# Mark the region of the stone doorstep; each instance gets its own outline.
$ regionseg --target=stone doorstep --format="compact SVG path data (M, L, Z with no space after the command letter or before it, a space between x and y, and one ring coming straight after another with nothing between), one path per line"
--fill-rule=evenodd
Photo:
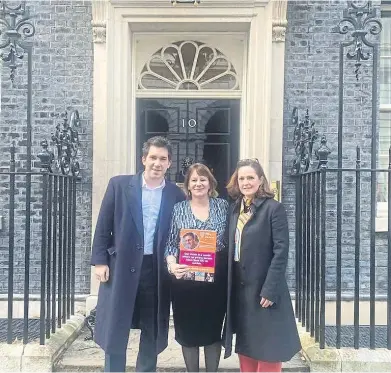
M319 345L301 325L297 324L302 345L302 351L311 372L391 372L391 351L384 349L371 350L366 348L361 348L357 350L353 348L340 348L342 349L330 348L320 349Z
M24 372L28 371L47 372L52 372L53 366L64 351L69 347L79 334L84 324L85 317L80 315L71 316L66 324L48 339L44 346L39 345L39 343L30 343L24 346L20 341L13 344L0 343L0 360L1 361L0 372Z
M85 341L85 337L89 335L85 327L80 336L79 336L65 353L62 358L55 367L55 372L96 372L103 371L104 353L93 341ZM174 339L174 331L171 325L169 335L169 343L167 348L158 356L158 371L177 372L184 371L185 367L180 346ZM135 367L139 337L139 330L131 330L130 335L127 352L127 371L134 371ZM284 363L283 368L284 371L298 372L309 371L306 363L302 360L301 355L297 355L289 363ZM239 364L236 353L229 358L225 359L221 358L219 371L229 371L234 372L239 370ZM200 349L200 367L202 371L205 367L203 349Z

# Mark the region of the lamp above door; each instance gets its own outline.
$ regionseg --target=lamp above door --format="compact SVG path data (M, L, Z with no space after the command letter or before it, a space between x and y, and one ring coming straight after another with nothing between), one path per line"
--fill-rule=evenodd
M200 4L200 0L171 0L172 5L175 6L177 4L193 4L194 6L198 6L196 5Z

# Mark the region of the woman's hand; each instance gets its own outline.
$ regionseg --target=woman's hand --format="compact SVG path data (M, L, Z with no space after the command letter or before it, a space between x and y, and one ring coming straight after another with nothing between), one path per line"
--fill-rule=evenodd
M179 264L175 263L170 263L169 265L169 269L172 274L178 279L180 279L189 271L189 267L186 265Z
M176 257L172 255L168 255L166 259L169 273L173 274L177 279L181 279L189 270L189 267L186 265L177 264L177 261Z
M267 299L262 297L260 303L260 304L263 308L267 308L273 305L275 303L268 300Z

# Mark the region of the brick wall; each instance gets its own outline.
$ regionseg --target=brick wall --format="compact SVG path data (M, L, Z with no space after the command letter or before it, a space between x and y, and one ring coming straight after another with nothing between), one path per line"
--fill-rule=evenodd
M350 37L340 35L332 30L342 18L346 2L342 1L293 1L288 3L287 17L288 23L286 39L283 167L283 201L287 208L291 230L291 249L288 276L292 289L294 285L295 237L295 189L294 180L289 174L294 156L293 139L294 128L290 122L293 107L297 106L301 111L301 118L305 113L305 109L309 108L310 116L315 122L320 135L326 135L331 152L329 166L336 167L337 161L339 70L339 42ZM343 139L343 167L355 167L356 146L362 147L362 167L370 167L371 145L372 130L371 121L372 57L368 62L364 62L361 70L360 81L355 80L354 62L344 60L344 116ZM354 255L355 193L354 172L343 176L342 249L343 270L342 275L342 290L349 292L354 288ZM326 220L327 239L326 248L326 283L328 291L334 291L336 284L336 201L337 185L335 176L330 176L327 185L328 194ZM361 240L362 244L360 263L361 268L360 283L362 293L369 293L369 257L370 183L369 175L364 175L362 183ZM376 286L379 293L384 292L386 288L386 243L384 234L376 234ZM377 36L373 41L378 43Z
M35 165L40 148L40 141L45 138L49 140L58 122L54 115L76 109L80 112L81 124L79 135L81 144L79 160L82 169L81 173L82 181L78 187L77 206L76 277L76 293L89 293L89 267L91 227L92 162L92 52L91 1L44 1L27 1L36 31L31 39L33 43L32 62L32 90L33 161ZM7 170L9 166L9 147L12 141L16 144L16 162L17 170L23 170L26 166L26 108L27 86L27 55L17 69L13 88L9 78L9 68L1 66L0 161L0 170ZM30 289L33 294L39 292L40 276L40 253L41 235L40 231L41 185L36 177L32 184L32 216ZM25 203L23 192L25 179L18 184L15 229L15 294L23 291ZM8 270L8 212L7 208L9 185L5 177L2 177L0 187L0 213L4 218L4 228L0 233L0 293L7 292Z

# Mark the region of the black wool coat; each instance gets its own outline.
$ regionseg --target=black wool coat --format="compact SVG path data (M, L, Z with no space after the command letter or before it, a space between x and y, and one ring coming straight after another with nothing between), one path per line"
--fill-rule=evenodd
M134 312L136 298L144 252L144 234L142 208L141 172L136 175L130 175L116 176L110 180L103 200L97 222L92 248L91 265L97 265L102 264L109 265L109 281L100 284L98 296L95 331L95 342L108 354L121 354L125 352L131 327L138 328L137 316ZM174 204L185 199L184 193L174 184L166 181L162 196L159 218L157 222L156 239L157 244L154 248L157 258L157 294L158 298L157 323L157 348L158 354L167 347L170 309L170 285L171 279L166 269L164 258L164 251L170 225L171 216Z
M291 300L285 276L288 258L289 242L289 235L286 212L282 204L273 199L265 198L260 198L255 200L251 206L254 213L243 229L242 235L240 260L238 264L234 263L235 236L241 201L235 203L231 206L229 218L228 301L225 329L223 339L225 350L225 359L232 354L232 337L236 332L236 343L235 352L259 360L274 362L281 362L290 360L301 348ZM260 307L260 301L262 297L274 302L273 306L266 308Z

